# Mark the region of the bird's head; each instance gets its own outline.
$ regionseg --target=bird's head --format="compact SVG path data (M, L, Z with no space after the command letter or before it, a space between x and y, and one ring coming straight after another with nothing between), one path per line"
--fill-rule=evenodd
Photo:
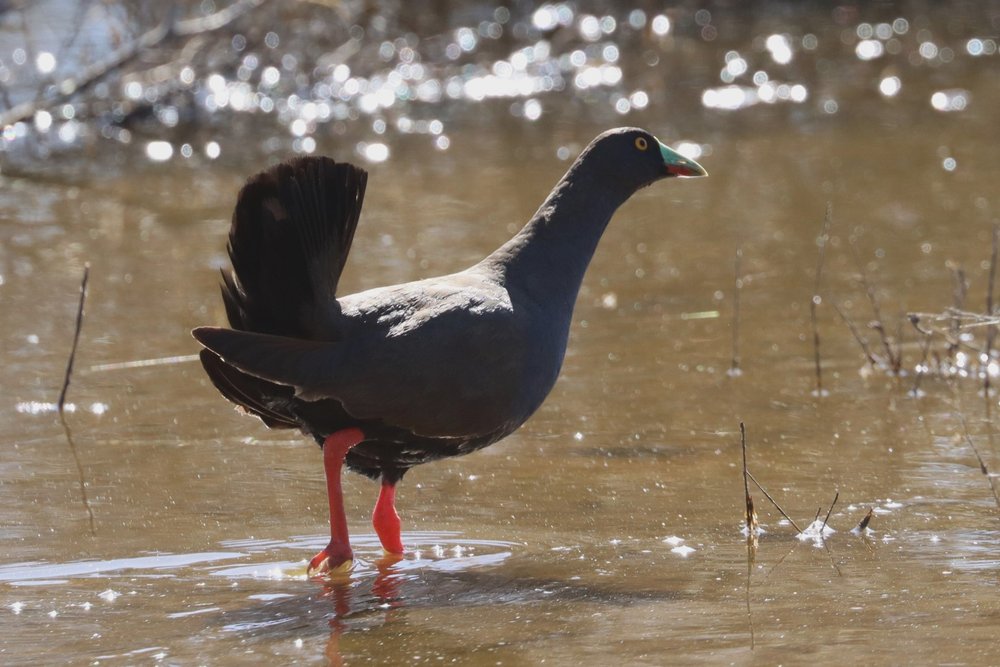
M584 151L577 162L580 168L606 183L613 183L627 190L629 194L658 180L671 177L688 177L707 176L707 171L695 161L682 155L663 144L649 132L638 128L618 128L601 133Z

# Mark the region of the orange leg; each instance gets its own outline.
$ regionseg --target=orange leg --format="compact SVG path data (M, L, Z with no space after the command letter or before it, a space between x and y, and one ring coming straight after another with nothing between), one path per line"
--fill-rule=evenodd
M363 440L364 434L359 428L349 428L334 433L325 439L323 447L323 456L328 495L331 537L329 544L311 560L307 571L310 576L324 574L350 564L353 558L353 553L350 545L341 487L341 473L344 460L349 450Z
M385 551L389 554L403 555L404 551L401 539L401 529L400 518L394 506L395 496L395 483L383 479L378 498L373 514L372 523L375 530Z

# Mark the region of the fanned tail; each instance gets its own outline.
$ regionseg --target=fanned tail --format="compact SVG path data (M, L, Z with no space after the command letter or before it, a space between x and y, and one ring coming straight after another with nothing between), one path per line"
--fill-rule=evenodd
M357 225L365 192L367 173L360 168L324 157L302 157L279 164L250 178L239 194L232 221L228 249L233 268L232 274L223 274L222 294L230 324L234 329L306 339L330 335L337 287Z

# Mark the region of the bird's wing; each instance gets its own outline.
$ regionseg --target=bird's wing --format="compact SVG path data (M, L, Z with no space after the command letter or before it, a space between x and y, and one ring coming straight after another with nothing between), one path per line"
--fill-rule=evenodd
M298 398L308 401L336 398L355 419L375 420L428 437L475 437L513 429L531 413L521 405L520 394L525 377L524 331L507 303L472 291L425 284L419 288L423 295L397 287L374 291L367 298L351 302L358 314L344 339L336 342L312 341L207 327L196 329L193 335L228 364L259 378L293 387Z

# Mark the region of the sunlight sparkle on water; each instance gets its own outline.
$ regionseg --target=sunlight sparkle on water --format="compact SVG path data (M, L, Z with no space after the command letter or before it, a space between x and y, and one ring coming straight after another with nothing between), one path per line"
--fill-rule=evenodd
M652 31L657 35L662 36L666 35L670 32L671 26L671 20L666 16L661 14L654 17L651 24Z
M801 541L813 541L816 546L821 546L825 538L837 532L828 525L824 525L824 520L816 519L800 533L796 537Z
M793 59L793 53L791 49L791 44L787 36L782 34L772 34L766 40L765 45L775 63L782 65L788 64Z
M931 104L934 109L944 112L950 112L961 111L965 109L969 102L969 91L961 89L949 89L935 92L931 97Z
M40 110L35 113L34 122L36 129L40 132L45 133L51 128L53 119L51 114L48 111Z
M55 403L34 401L28 401L24 402L20 402L15 405L15 409L18 413L34 415L58 411L58 407ZM63 406L65 411L71 413L76 412L76 404L68 403Z
M383 143L373 143L359 142L356 147L357 153L370 162L379 163L386 161L390 154L389 147Z
M997 42L993 39L989 38L979 39L981 38L971 38L966 44L966 52L973 57L992 55L996 54L998 50Z
M48 74L55 70L57 62L55 57L51 52L43 51L36 56L36 67L39 72L43 74Z
M160 140L148 142L146 146L146 153L148 158L155 162L164 162L170 159L173 154L173 146L169 142Z
M879 86L880 93L884 96L888 97L892 97L898 94L901 89L901 82L898 76L889 76L881 79Z
M673 148L681 155L690 159L697 160L704 154L704 149L700 144L693 142L683 141L677 143Z
M872 60L883 55L884 49L882 42L870 39L860 41L855 49L856 56L862 60Z
M571 24L573 20L573 10L568 4L562 3L557 4L547 4L536 10L532 17L532 23L535 28L542 31L549 31L561 25L566 26Z

